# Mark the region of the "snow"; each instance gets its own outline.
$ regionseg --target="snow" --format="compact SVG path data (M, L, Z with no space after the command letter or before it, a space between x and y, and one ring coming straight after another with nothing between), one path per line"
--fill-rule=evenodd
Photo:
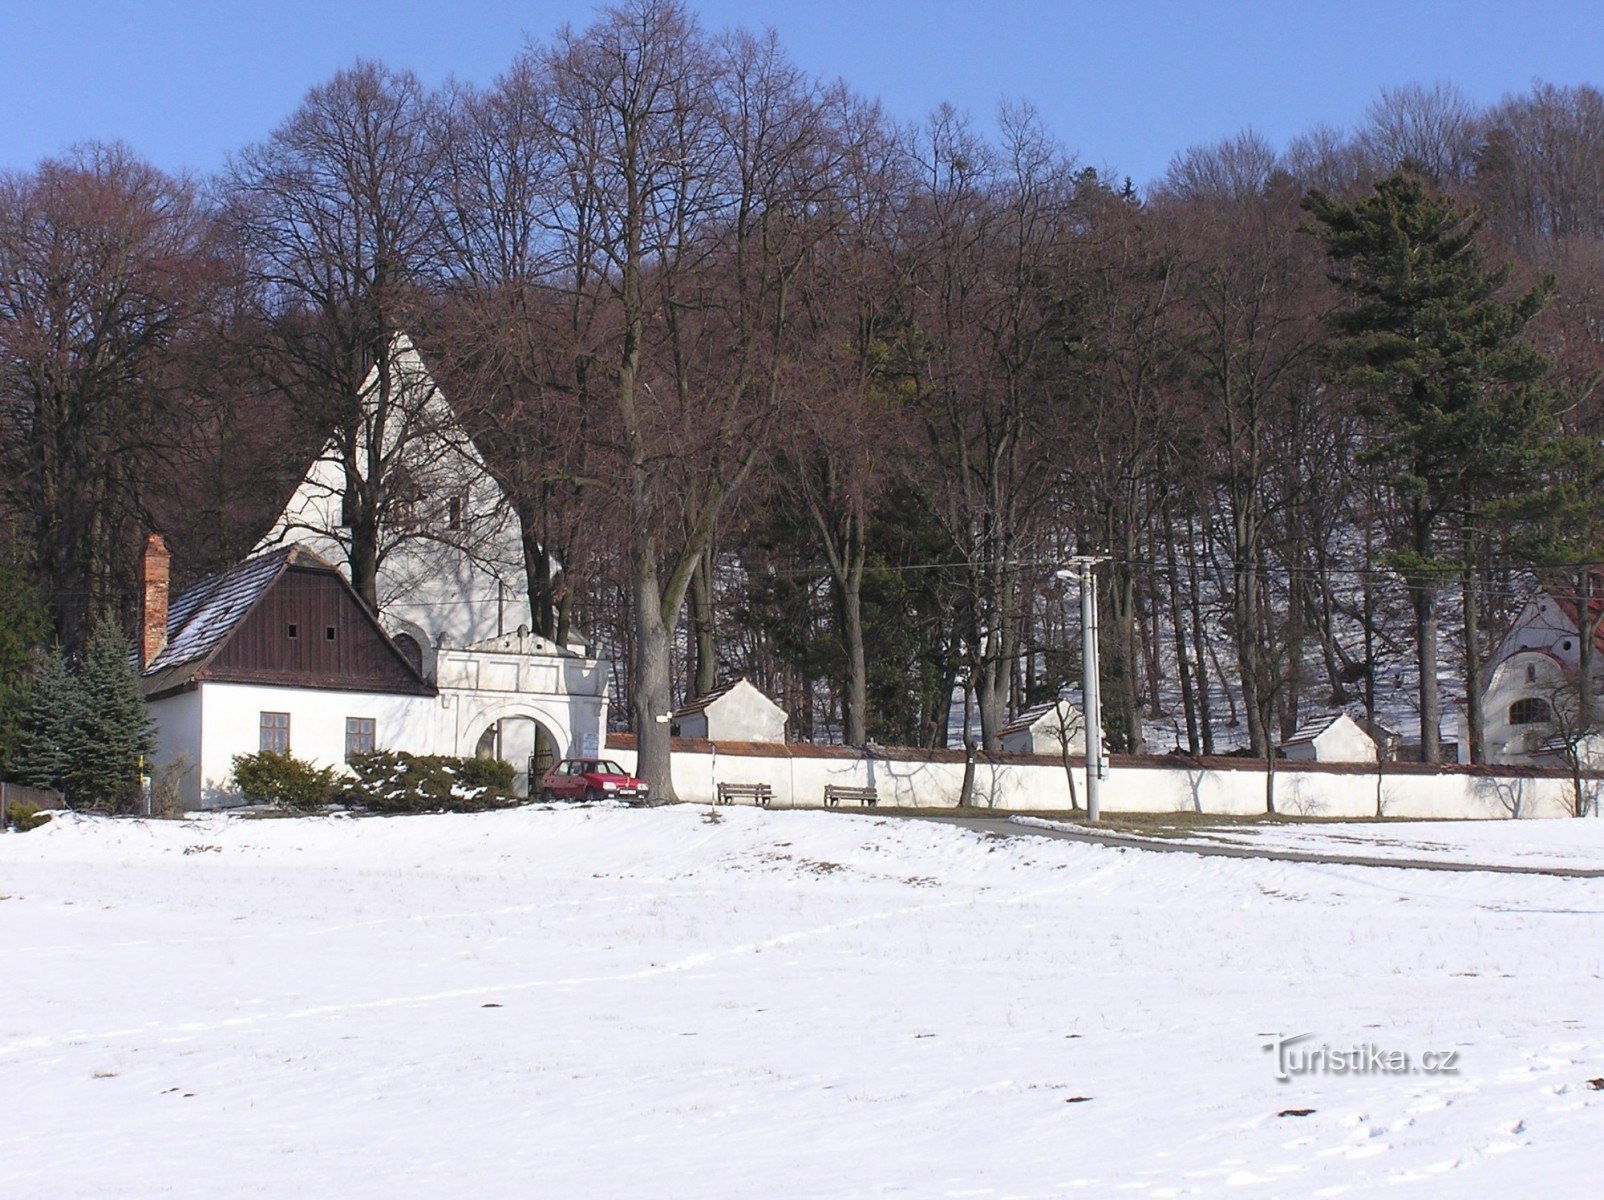
M997 838L925 821L857 815L680 807L654 811L584 808L374 819L120 821L68 818L29 834L1 836L0 1196L678 1197L1462 1196L1594 1194L1604 1071L1604 886L1597 880L1423 872L1154 854L1027 837ZM1458 1053L1458 1074L1306 1074L1278 1082L1268 1039L1305 1033L1336 1050L1370 1043L1386 1051ZM1527 840L1591 822L1489 825Z
M1232 824L1215 827L1188 827L1182 836L1167 835L1164 840L1366 858L1451 862L1498 867L1604 870L1604 821L1555 819L1538 821L1476 821L1281 823ZM1014 818L1021 825L1080 830L1086 827L1034 818Z

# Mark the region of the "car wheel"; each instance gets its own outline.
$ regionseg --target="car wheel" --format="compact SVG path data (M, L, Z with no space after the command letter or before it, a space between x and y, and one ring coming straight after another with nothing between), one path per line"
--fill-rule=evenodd
M542 788L540 794L540 798L542 802L547 804L554 803L556 799L555 793L549 788Z
M587 787L584 792L584 800L588 802L595 802L603 799L603 794L596 789Z

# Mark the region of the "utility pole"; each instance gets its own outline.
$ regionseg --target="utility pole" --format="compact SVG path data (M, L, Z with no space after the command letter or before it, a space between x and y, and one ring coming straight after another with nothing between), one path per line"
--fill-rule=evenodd
M1077 572L1081 590L1083 679L1083 724L1085 731L1085 765L1088 821L1096 822L1100 819L1100 783L1108 778L1108 761L1103 750L1101 714L1099 643L1096 577L1096 565L1109 560L1107 556L1080 555L1070 558L1069 563ZM1068 569L1057 572L1062 579L1072 577Z

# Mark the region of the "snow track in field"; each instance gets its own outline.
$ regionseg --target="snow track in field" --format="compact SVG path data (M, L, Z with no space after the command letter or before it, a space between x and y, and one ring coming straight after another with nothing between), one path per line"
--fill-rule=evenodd
M1451 874L1125 852L860 815L679 809L538 811L382 820L131 822L80 820L0 840L0 1196L671 1197L1592 1195L1604 1072L1604 884L1594 880ZM1310 1032L1310 1044L1456 1054L1454 1074L1302 1074L1279 1082L1266 1040ZM1407 837L1486 852L1491 834L1434 826ZM1524 850L1575 860L1586 848L1549 844L1517 823L1503 826Z

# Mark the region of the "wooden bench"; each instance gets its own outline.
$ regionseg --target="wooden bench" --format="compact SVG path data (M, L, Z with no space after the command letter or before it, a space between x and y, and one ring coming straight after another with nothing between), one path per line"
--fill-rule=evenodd
M839 807L842 800L855 801L861 806L874 807L878 802L877 789L872 786L864 787L833 785L826 785L824 792L825 805L829 807Z
M763 807L768 807L772 800L772 790L769 784L763 783L750 784L746 783L721 783L717 784L717 803L721 805L733 804L739 800L749 800Z

